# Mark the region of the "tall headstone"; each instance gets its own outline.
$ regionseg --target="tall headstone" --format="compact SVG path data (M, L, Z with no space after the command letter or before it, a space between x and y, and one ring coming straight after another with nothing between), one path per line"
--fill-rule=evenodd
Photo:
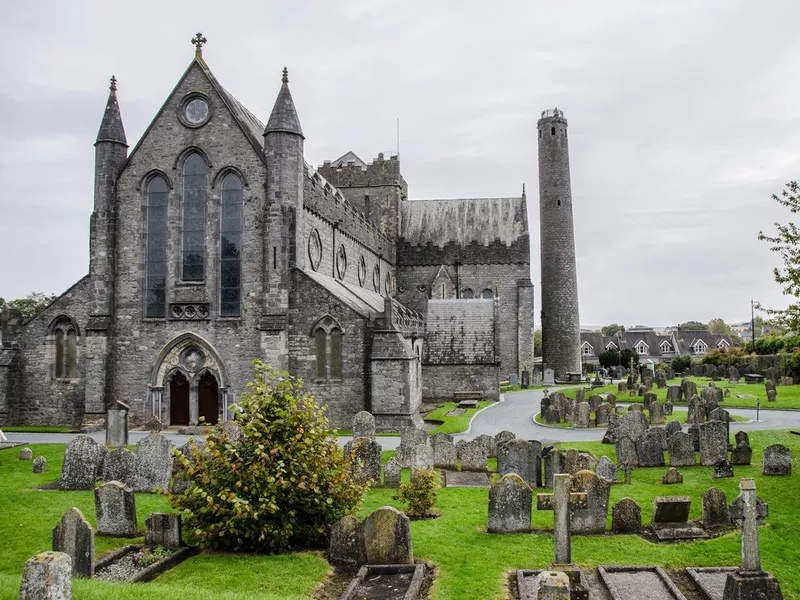
M609 502L611 482L603 478L597 476L593 471L581 470L572 477L571 486L571 491L575 493L585 493L587 498L587 506L583 508L573 508L571 518L572 531L579 533L601 533L605 531Z
M171 454L172 444L166 437L157 432L153 432L137 443L135 454L133 482L132 488L136 492L153 492L157 489L168 489L172 472L172 464L173 458Z
M616 449L617 465L622 466L638 466L638 456L636 448L636 444L629 436L624 436L619 438L616 444Z
M353 434L353 439L360 437L366 437L371 439L375 439L375 418L369 411L359 411L353 418L352 426Z
M380 485L381 461L382 451L381 447L374 438L362 437L358 437L346 444L344 450L348 454L353 453L353 471L356 481L362 484L368 484L374 487ZM426 446L421 446L426 450L430 453L431 449ZM432 455L431 458L431 468L432 466Z
M657 429L651 429L635 441L636 452L638 460L638 466L645 467L659 467L664 465L663 430Z
M47 552L35 555L25 563L18 600L72 600L72 560L69 554L62 552Z
M393 456L384 464L384 486L388 488L399 488L401 480L401 467L398 461Z
M519 475L526 484L532 488L536 487L537 483L536 458L536 454L532 443L528 441L519 439L514 439L498 445L498 471L502 476L513 473Z
M378 564L382 565L397 564L413 564L413 554L410 522L407 516L393 507L385 506L376 510L366 517L362 524L364 539L366 560L367 564Z
M72 574L77 577L91 578L94 574L94 531L80 510L74 507L65 513L58 525L53 530L53 552L65 552L72 558Z
M126 448L119 448L109 453L104 462L102 477L103 481L119 481L129 486L133 483L133 475L135 467L135 455Z
M97 476L101 457L100 448L96 441L87 435L78 435L67 444L60 482L60 488L64 490L88 490L94 487Z
M727 503L727 499L723 491L716 487L712 487L705 492L702 497L702 506L703 524L706 529L710 529L729 526L730 520L729 508Z
M123 447L127 447L129 442L128 425L128 420L129 406L117 400L111 407L107 409L106 422L106 446L112 448Z
M137 529L136 510L134 493L130 488L118 481L110 481L94 489L97 524L97 533L102 536L123 537L134 537L138 534Z
M504 533L529 532L531 523L532 491L528 484L517 474L512 472L504 475L501 480L494 484L489 491L488 526L487 530L491 533Z
M694 443L690 434L682 432L678 432L667 438L667 449L669 460L669 465L673 467L692 466L695 464L695 458Z
M719 421L710 421L700 425L700 459L701 465L708 466L713 466L720 458L727 458L727 447L728 443L727 432L727 424Z
M649 415L650 425L661 425L665 424L664 412L663 405L657 401L652 401L648 407L649 411Z
M176 514L160 513L151 513L146 520L146 525L145 542L147 546L152 547L160 545L172 550L176 550L182 546L181 523L181 516Z

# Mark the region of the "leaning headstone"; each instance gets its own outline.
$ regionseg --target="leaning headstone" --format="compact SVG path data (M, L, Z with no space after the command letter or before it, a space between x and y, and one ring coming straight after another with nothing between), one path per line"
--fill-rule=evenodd
M152 547L160 545L172 550L176 550L182 546L181 527L181 515L162 513L151 513L146 520L146 525L145 542L147 546Z
M536 459L533 444L525 440L515 439L498 445L498 472L503 476L513 473L519 475L526 484L532 488L536 487L537 481L537 475L535 461Z
M619 478L618 473L618 468L616 464L610 460L607 456L603 456L597 463L594 468L595 473L600 477L602 477L611 482L612 484L617 483Z
M103 481L119 481L130 486L133 481L133 476L135 465L135 455L126 448L119 448L110 453L104 461L102 476Z
M106 412L106 446L110 448L123 447L127 447L129 440L128 420L129 406L117 400Z
M532 502L532 490L524 480L517 474L512 472L504 475L499 481L492 486L489 492L488 525L487 530L491 533L506 533L525 532L530 531Z
M622 416L619 428L619 437L628 437L634 441L648 430L648 424L646 418L642 412L634 411L629 411Z
M362 524L367 564L378 564L382 565L397 564L413 564L413 555L410 522L407 516L393 507L385 506L376 510L366 517Z
M35 555L25 563L18 600L72 600L72 560L69 554L62 552L47 552Z
M132 490L119 481L110 481L94 489L97 524L97 534L102 536L121 537L135 537L137 533L135 498Z
M624 436L619 439L616 444L616 463L620 466L638 466L638 456L636 448L636 444L630 437Z
M730 515L726 497L723 491L716 487L712 487L705 492L702 497L702 513L703 525L708 529L716 528L730 525Z
M85 490L92 489L95 484L100 457L100 448L96 441L87 435L78 435L67 444L59 487L64 490Z
M461 463L461 471L487 471L487 462L488 456L485 445L477 440L473 440L464 444L459 447L459 456Z
M680 422L676 420L672 420L666 423L664 428L667 438L667 439L675 433L682 431L682 428Z
M135 492L153 492L158 489L168 489L172 471L172 443L164 436L158 432L154 432L138 442L136 446L132 487Z
M667 449L669 460L669 465L674 467L687 466L693 466L695 463L695 454L693 440L690 434L682 432L677 432L668 438L667 443Z
M46 471L47 462L44 456L37 456L33 461L33 473L42 473Z
M653 429L638 438L635 442L636 450L638 461L638 466L645 467L657 467L664 466L663 430L657 430Z
M19 456L19 460L24 461L28 461L32 460L33 454L31 448L25 447L20 449Z
M381 455L382 449L375 439L366 437L358 437L346 444L344 450L346 454L352 453L353 457L353 472L355 480L361 484L368 484L374 487L380 485L381 459ZM413 449L427 450L429 455L432 450L426 446L417 446ZM432 468L432 454L430 460ZM416 457L411 459L416 462Z
M393 456L384 464L384 486L388 488L399 488L401 480L401 467L398 461Z
M571 492L576 493L585 493L587 497L587 508L573 508L571 516L571 527L573 532L580 533L601 533L605 531L608 511L611 482L588 470L581 470L572 477Z
M359 411L353 418L352 426L353 434L353 439L360 437L375 438L375 418L369 411Z
M437 442L433 447L433 463L435 468L441 468L451 470L458 470L458 455L456 446L452 442Z
M740 439L737 433L737 442L731 453L731 457L730 461L732 465L750 465L752 458L752 449L749 444L745 439Z
M786 475L791 475L792 467L792 453L789 448L780 444L775 444L765 448L763 454L762 471L763 475L775 475L779 476Z
M683 476L678 470L671 466L664 475L661 482L665 485L678 484L683 483Z
M348 563L360 566L366 562L364 538L361 525L355 516L347 515L331 527L331 531L328 555L328 561L335 563Z
M654 500L654 507L652 517L652 523L684 523L688 521L689 513L691 505L691 498L688 496L670 496L666 497L656 497Z
M662 425L665 423L663 405L657 401L653 401L648 405L649 413L649 419L650 425Z
M622 499L613 506L612 511L612 530L616 532L635 532L641 529L642 521L642 510L638 503L631 498L622 498Z
M54 552L64 552L72 558L72 574L77 577L91 578L94 574L94 531L80 510L74 507L65 513L58 525L53 530L53 543L52 548Z
M727 446L728 442L727 433L727 424L719 421L710 421L700 425L700 459L701 465L708 466L712 466L721 458L727 458Z

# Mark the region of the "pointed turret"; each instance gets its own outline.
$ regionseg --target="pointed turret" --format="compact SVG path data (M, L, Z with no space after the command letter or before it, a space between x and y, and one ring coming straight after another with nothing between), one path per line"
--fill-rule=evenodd
M127 147L127 143L119 105L116 93L117 88L116 83L116 78L112 75L110 85L110 92L105 111L97 137L96 144L103 142L111 142L123 144Z
M288 71L284 66L282 77L282 85L265 129L264 135L274 132L281 132L294 134L304 137L297 113L288 84Z

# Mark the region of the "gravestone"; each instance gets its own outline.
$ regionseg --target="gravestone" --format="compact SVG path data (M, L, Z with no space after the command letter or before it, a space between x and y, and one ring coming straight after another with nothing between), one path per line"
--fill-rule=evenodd
M615 394L609 392L605 394L605 402L609 404L612 407L616 406L617 398Z
M676 420L672 420L667 422L664 428L665 433L667 437L667 439L675 433L682 431L682 428L680 422Z
M578 465L578 457L579 453L577 449L569 448L565 454L565 468L567 473L574 475L579 470Z
M631 480L632 478L632 473L635 467L632 465L625 465L621 467L624 472L624 483L629 486L632 482Z
M575 417L574 422L574 427L579 428L589 428L589 423L591 408L588 402L583 401L577 404Z
M47 463L45 457L39 456L34 459L32 467L33 467L33 473L42 473L46 471L46 467Z
M573 507L571 517L571 530L577 533L604 533L608 511L611 482L598 476L594 472L587 470L581 470L572 477L571 484L571 493L585 493L587 498L587 504L585 508Z
M628 437L635 441L638 438L648 430L648 425L647 420L643 413L639 411L630 411L630 410L621 416L618 434L620 438L624 437Z
M726 497L723 491L716 487L712 487L705 492L702 497L702 518L704 527L710 529L722 527L726 527L730 525L730 515Z
M782 600L783 598L779 585L775 577L761 570L758 524L768 515L768 505L762 502L756 495L756 487L753 479L743 478L740 482L740 495L735 499L730 508L730 517L742 526L741 554L742 558L741 567L728 575L723 595L724 600Z
M523 370L521 373L521 388L526 389L530 387L530 372L527 370Z
M414 564L410 522L407 516L393 507L385 506L376 510L366 517L362 524L362 528L364 539L366 563L374 565L405 564Z
M537 457L532 443L525 440L515 439L498 445L498 471L501 476L514 473L520 476L524 482L532 488L536 488L537 482L536 461Z
M400 444L404 446L412 446L421 444L426 445L430 442L427 434L423 429L410 428L402 430Z
M543 396L540 402L540 409L539 414L544 418L546 414L549 407L551 406L552 400L549 396Z
M752 457L752 449L747 441L739 438L739 434L736 435L737 442L731 453L731 457L730 461L732 465L750 465Z
M681 385L682 393L683 397L687 400L697 395L697 387L695 383L688 378L686 376L682 381Z
M353 438L354 439L362 437L373 439L375 438L375 418L369 411L361 411L354 415L352 424Z
M412 448L410 459L410 468L415 469L421 469L430 470L434 469L434 455L432 447L425 445L417 445ZM380 473L380 459L381 455L378 451L377 458L377 472Z
M591 411L596 411L599 405L603 403L603 397L598 394L592 394L587 401L590 407Z
M638 438L635 442L636 451L638 462L638 466L645 467L659 467L664 465L663 430L659 430L653 429Z
M486 434L481 434L473 439L472 442L482 446L488 458L489 457L496 457L496 445L493 438Z
M430 445L434 447L438 444L444 442L454 444L454 439L451 434L443 433L437 433L429 438Z
M728 443L727 430L727 424L719 421L710 421L700 425L700 464L706 466L712 466L721 458L727 458L727 447Z
M553 494L537 494L537 510L554 510L554 528L555 564L571 564L571 514L573 509L582 509L588 506L587 494L571 492L571 476L567 474L555 474L553 480Z
M586 396L587 390L586 388L578 388L575 392L575 398L576 402L582 402L586 400Z
M598 427L607 426L609 421L609 415L611 411L611 406L607 403L601 403L597 408L595 412L595 425Z
M649 419L650 425L662 425L665 423L663 405L657 401L653 401L648 405L649 413Z
M353 460L352 467L355 481L361 484L368 484L372 487L380 485L381 461L382 448L375 439L367 437L359 437L346 443L344 449L345 454L353 454ZM423 450L430 454L432 450L426 446L414 446L410 458L413 464L418 460L416 452ZM430 461L432 468L432 455Z
M656 524L665 523L671 524L688 522L688 520L691 503L691 498L687 496L670 496L666 497L656 497L654 500L654 506L652 518L652 523Z
M182 546L181 527L181 516L176 514L160 513L152 513L147 517L146 521L145 544L149 547L154 547L160 545L172 550L177 550Z
M687 424L696 425L704 422L706 414L704 405L700 399L696 396L691 396L688 401L688 405Z
M435 468L441 468L451 470L458 470L458 453L455 444L444 441L446 442L439 442L433 446L433 463Z
M612 530L616 532L636 532L641 529L642 519L642 510L638 503L631 498L626 497L622 499L613 506L612 511Z
M509 382L510 386L515 387L519 386L519 381L518 376L515 372L510 375Z
M172 479L170 483L170 491L174 494L181 494L191 487L192 483L189 476L178 457L174 457ZM177 449L179 454L190 462L190 464L196 464L199 459L197 455L206 452L207 448L207 444L204 438L196 439L192 437Z
M72 560L69 554L62 552L43 552L32 557L25 563L18 600L72 600Z
M171 442L159 432L153 432L137 443L135 454L133 479L131 488L136 492L153 492L157 489L168 489L172 472L172 458L171 451L173 446Z
M674 410L674 406L672 402L668 400L663 404L663 411L664 415L670 416L672 415Z
M672 467L667 470L662 479L662 482L664 485L679 484L683 483L683 476L678 470Z
M20 449L19 456L19 461L28 461L32 460L33 454L31 448L25 447Z
M608 415L608 424L602 442L604 444L613 444L617 442L619 438L620 423L621 419L620 415L615 412L613 412Z
M516 439L516 435L512 432L505 430L500 432L494 436L494 442L496 447L501 444L512 440Z
M777 393L775 389L768 389L766 393L768 402L775 402L776 400Z
M763 454L762 471L763 475L774 475L778 476L791 475L792 467L792 453L789 448L780 444L775 444L765 448Z
M388 488L399 488L401 480L401 467L398 461L393 456L384 464L384 486Z
M628 393L628 389L627 384L626 382L619 382L617 386L618 394L623 395Z
M65 513L58 525L53 530L53 543L52 548L54 552L63 552L69 555L72 561L72 576L91 578L94 574L94 531L80 510L74 507Z
M503 475L502 479L492 485L489 492L488 525L487 530L491 533L504 533L529 532L531 523L532 490L518 474L512 472Z
M462 471L487 471L487 464L488 454L485 445L478 440L473 440L463 444L458 447L458 451Z
M127 447L129 443L128 424L128 420L129 406L117 400L111 407L107 409L106 420L106 446L110 448Z
M603 456L594 467L594 470L597 475L604 478L613 484L618 482L619 478L618 473L618 468L616 464L610 460L607 456Z
M669 385L667 387L666 400L670 401L673 403L677 403L681 401L683 391L681 385Z
M109 453L104 462L102 477L103 481L119 481L128 486L132 485L135 465L135 455L126 448L119 448Z
M692 438L694 450L699 453L700 447L700 429L699 425L695 424L688 427L688 433Z
M121 537L137 537L137 529L135 499L133 491L119 481L108 481L94 490L97 525L97 534L102 536Z
M101 456L99 446L95 440L85 435L78 435L67 444L59 487L63 490L88 490L94 487L97 476L98 468Z
M643 395L643 406L648 407L653 402L658 402L658 398L656 393L651 391L646 391Z
M674 467L687 466L693 466L695 463L695 457L694 444L691 435L680 431L667 438L667 449L669 460L669 465Z
M631 404L628 408L628 412L643 412L644 408L642 404L638 403L633 403L635 404Z
M630 437L624 436L619 438L616 444L616 463L620 466L638 466L638 456L636 448L636 444Z
M729 369L728 374L729 382L735 384L739 383L740 375L738 369L734 366Z
M725 458L720 458L714 463L713 468L713 476L715 479L724 478L729 478L734 476L733 468L730 462Z
M330 541L328 555L328 561L335 563L347 563L357 565L361 565L366 562L365 547L363 533L361 525L356 517L352 515L347 515L331 527Z
M551 448L545 453L543 450L544 466L544 487L552 489L554 484L554 474L566 474L566 456L557 448Z
M555 378L553 369L547 367L544 371L543 381L543 385L547 386L551 386L555 385Z
M538 388L541 384L541 375L539 370L535 368L533 376L533 386Z
M561 422L561 417L559 412L557 408L551 405L546 409L545 418L545 422L548 424L557 424Z
M772 367L768 367L764 372L765 377L767 381L770 381L774 383L778 380L776 368Z

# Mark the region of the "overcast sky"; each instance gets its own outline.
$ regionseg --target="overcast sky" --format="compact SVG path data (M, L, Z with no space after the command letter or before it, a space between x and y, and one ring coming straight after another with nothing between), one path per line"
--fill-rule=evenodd
M787 181L800 178L800 37L798 0L744 1L471 1L343 0L320 2L130 2L39 0L27 3L2 0L0 4L0 191L0 296L13 299L32 291L60 293L87 272L89 217L92 209L94 142L107 97L108 77L115 73L129 145L134 145L194 56L190 39L198 29L209 39L203 55L220 82L263 121L267 119L279 87L281 69L285 64L306 139L306 160L314 166L352 149L365 160L396 149L396 118L400 118L401 167L413 199L518 195L527 184L532 248L532 280L539 282L536 122L542 110L558 106L569 120L581 323L665 324L722 317L729 322L748 318L751 297L778 308L787 304L771 274L778 259L756 235L790 216L769 198Z

